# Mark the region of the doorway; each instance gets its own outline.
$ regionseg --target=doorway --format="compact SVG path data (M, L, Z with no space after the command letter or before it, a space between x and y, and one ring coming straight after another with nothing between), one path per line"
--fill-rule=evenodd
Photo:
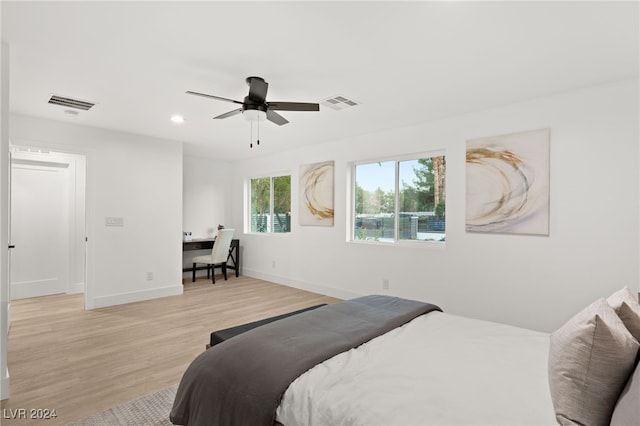
M86 158L82 155L48 151L43 149L13 146L11 150L10 233L12 243L15 247L10 253L10 300L64 293L81 293L85 291L86 276L85 231Z

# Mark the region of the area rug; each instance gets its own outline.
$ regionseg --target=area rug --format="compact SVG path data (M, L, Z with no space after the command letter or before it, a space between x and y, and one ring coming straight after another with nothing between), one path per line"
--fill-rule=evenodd
M72 423L67 426L159 426L170 426L169 413L176 395L177 385L170 387L134 400L122 405L93 415L77 422Z

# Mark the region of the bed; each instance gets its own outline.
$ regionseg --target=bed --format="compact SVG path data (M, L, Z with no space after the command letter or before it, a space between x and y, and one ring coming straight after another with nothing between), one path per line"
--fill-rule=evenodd
M489 322L474 320L441 312L434 311L359 347L336 356L316 366L295 380L287 390L277 411L277 420L286 425L314 424L321 425L554 425L555 421L546 373L549 339L547 334Z
M171 414L171 422L182 425L271 425L276 421L286 426L307 425L533 425L574 424L582 419L584 407L578 407L577 412L558 410L548 375L552 343L563 353L571 351L556 342L550 334L449 314L434 305L385 296L368 296L315 309L256 328L217 345L194 360L181 381ZM614 406L620 398L626 411L617 417L627 423L640 407L637 401L638 378L632 383L639 345L636 339L635 345L628 343L627 359L635 352L625 367L623 384L614 386ZM350 342L351 334L359 334L362 327L367 332ZM604 409L611 420L613 406ZM298 365L299 358L309 358ZM341 336L346 328L348 337Z

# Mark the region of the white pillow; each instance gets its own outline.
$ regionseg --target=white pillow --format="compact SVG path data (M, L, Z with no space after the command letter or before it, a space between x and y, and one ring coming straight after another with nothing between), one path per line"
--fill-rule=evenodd
M640 305L636 296L630 291L628 287L625 287L610 296L607 301L613 308L632 335L640 342Z
M578 424L589 425L608 425L616 402L633 368L640 344L629 332L614 310L605 299L599 299L569 320L566 324L551 335L549 358L549 384L557 421L562 425Z

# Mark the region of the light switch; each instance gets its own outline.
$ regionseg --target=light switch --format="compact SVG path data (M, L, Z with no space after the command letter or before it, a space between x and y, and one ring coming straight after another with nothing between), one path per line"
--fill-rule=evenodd
M122 217L106 217L105 220L105 226L110 227L114 226L118 226L120 227L124 226L124 218Z

